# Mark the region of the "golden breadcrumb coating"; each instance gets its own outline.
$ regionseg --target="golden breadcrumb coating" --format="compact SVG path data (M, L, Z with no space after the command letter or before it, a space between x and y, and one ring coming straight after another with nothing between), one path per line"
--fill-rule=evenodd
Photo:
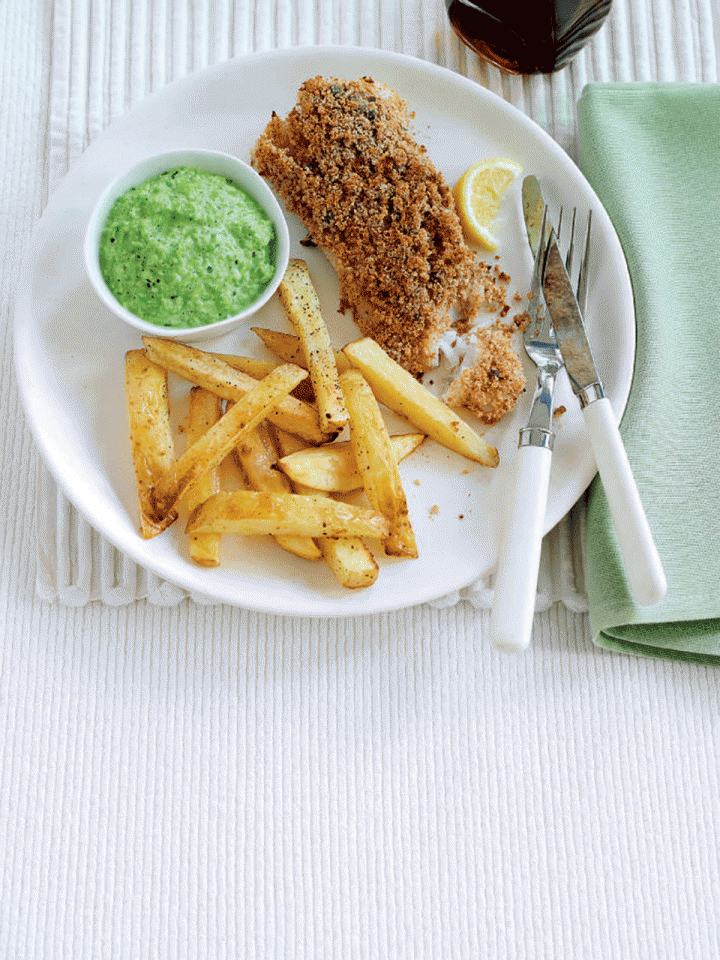
M525 387L526 382L521 360L513 348L511 341L512 327L501 325L495 325L479 330L475 347L477 355L472 365L459 374L445 393L444 399L451 407L463 407L476 415L481 422L487 425L495 424L516 405L518 399Z
M430 369L437 364L437 341L453 320L452 310L465 322L475 317L484 300L489 268L479 261L465 242L450 190L421 147L412 137L407 103L390 88L369 78L351 81L316 76L301 85L295 107L284 120L275 114L252 150L252 164L283 200L288 210L300 218L313 242L325 253L340 277L342 310L351 309L362 334L374 338L395 360L415 375Z

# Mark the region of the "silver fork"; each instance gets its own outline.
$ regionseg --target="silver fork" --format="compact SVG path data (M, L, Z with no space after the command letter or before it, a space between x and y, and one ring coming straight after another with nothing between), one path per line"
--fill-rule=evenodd
M520 429L515 479L510 504L510 515L503 534L494 588L494 597L490 627L490 638L494 646L507 651L519 652L529 645L532 629L554 436L552 427L554 384L563 363L550 316L543 303L542 289L550 228L545 205L535 251L529 310L530 320L524 332L524 347L537 369L537 381L527 425ZM577 282L578 298L584 303L587 287L590 221ZM566 261L568 273L572 274L575 245L575 211L573 211ZM558 234L561 228L562 214L560 210ZM528 231L531 246L535 236Z
M588 213L583 252L578 271L576 286L576 299L581 312L585 314L587 295L587 283L592 220L592 209ZM577 208L573 208L572 218L566 258L566 267L568 275L572 276L574 264L575 233ZM557 236L561 236L563 212L562 206L559 210Z
M543 305L542 285L544 274L547 241L549 233L547 210L545 206L537 246L531 283L531 296L529 308L530 321L526 326L523 336L524 349L537 368L537 382L527 425L520 430L519 447L536 446L552 450L554 436L552 430L553 396L555 379L563 364L550 315Z

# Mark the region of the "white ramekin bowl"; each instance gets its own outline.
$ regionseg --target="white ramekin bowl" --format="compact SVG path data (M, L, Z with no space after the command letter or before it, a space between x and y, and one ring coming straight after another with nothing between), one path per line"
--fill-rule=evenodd
M256 312L275 294L287 268L289 257L289 238L286 220L275 196L262 178L246 163L230 155L214 151L197 149L179 149L151 156L132 166L107 186L95 205L85 235L84 254L87 273L94 289L100 299L112 313L142 334L173 339L185 342L197 342L222 336L243 323ZM192 167L229 177L250 193L269 215L276 231L275 270L272 280L253 303L237 314L220 321L196 327L167 327L143 320L121 305L109 289L101 273L99 259L100 241L105 222L116 199L133 187L165 171L177 167Z

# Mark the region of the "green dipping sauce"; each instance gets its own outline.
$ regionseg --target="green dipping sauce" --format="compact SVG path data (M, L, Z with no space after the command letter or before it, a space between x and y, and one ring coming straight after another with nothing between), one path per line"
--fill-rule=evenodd
M264 209L246 190L224 175L211 173L188 166L166 171L129 190L114 203L102 232L99 255L101 272L111 292L124 307L143 320L164 327L197 327L222 321L244 310L258 298L275 274L275 227Z

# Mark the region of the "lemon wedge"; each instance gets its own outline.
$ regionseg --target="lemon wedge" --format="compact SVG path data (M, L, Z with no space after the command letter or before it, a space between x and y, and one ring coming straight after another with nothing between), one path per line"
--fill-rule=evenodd
M491 158L479 161L471 166L462 176L452 191L463 229L467 239L488 250L497 250L498 243L491 229L497 215L503 196L516 177L522 173L522 167L513 160L498 158Z

